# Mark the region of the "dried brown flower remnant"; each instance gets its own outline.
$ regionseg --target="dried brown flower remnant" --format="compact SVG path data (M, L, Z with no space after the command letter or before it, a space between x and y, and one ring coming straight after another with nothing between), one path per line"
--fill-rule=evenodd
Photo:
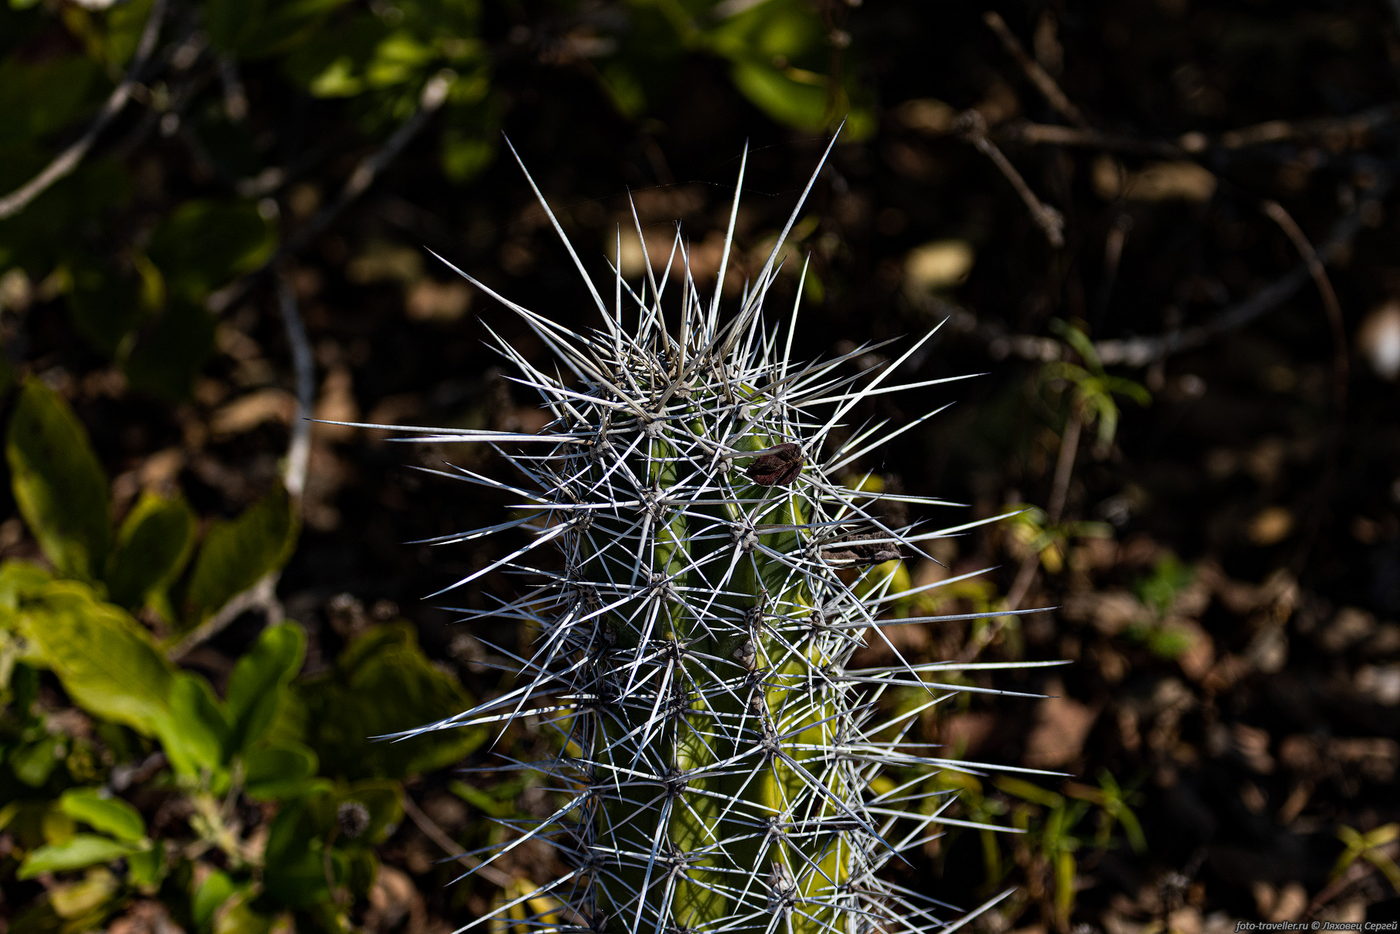
M821 549L821 556L826 563L839 567L866 567L902 558L901 552L896 543L886 540L851 538L835 542Z
M759 486L790 485L797 477L806 461L798 443L785 442L756 453L757 459L745 470L747 477Z

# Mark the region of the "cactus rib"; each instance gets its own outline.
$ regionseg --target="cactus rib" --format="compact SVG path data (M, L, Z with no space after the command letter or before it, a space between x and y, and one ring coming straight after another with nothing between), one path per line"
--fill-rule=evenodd
M523 527L532 539L432 596L459 589L499 568L528 573L540 583L487 615L526 621L538 635L527 659L499 650L519 664L517 687L456 716L399 735L488 723L497 729L525 719L551 724L561 735L557 759L514 766L538 769L563 790L558 807L481 859L490 866L530 840L551 844L568 870L459 930L502 916L534 930L642 934L805 934L951 930L965 921L925 896L882 878L881 869L938 833L952 796L929 790L928 770L970 768L908 740L921 713L969 687L936 680L949 669L1024 666L898 662L881 670L849 667L867 637L888 641L880 614L898 596L893 574L900 558L924 553L920 545L995 519L935 530L889 526L874 508L882 501L949 506L934 498L860 491L837 482L841 470L930 416L892 428L883 422L845 429L844 420L866 396L940 384L958 377L885 385L934 332L891 361L852 376L844 367L873 344L812 365L792 360L796 305L781 329L764 321L763 304L778 275L784 241L820 172L819 164L768 258L730 316L721 315L720 293L733 242L739 199L731 210L718 283L707 302L690 274L690 256L678 231L659 276L649 255L645 279L634 287L614 267L609 302L594 284L533 180L529 181L601 314L601 326L579 334L512 302L451 267L518 315L555 358L557 373L536 365L492 332L499 350L519 371L516 381L538 393L551 422L538 433L400 427L410 441L489 443L518 469L527 481L518 486L458 468L440 473L508 494L525 517L432 541L447 544ZM924 700L892 714L880 705L886 694L910 686L926 692ZM548 545L562 557L562 569L533 557ZM900 784L879 777L891 766L914 771ZM919 617L898 622L928 623L998 614ZM679 327L668 328L666 303L679 304Z

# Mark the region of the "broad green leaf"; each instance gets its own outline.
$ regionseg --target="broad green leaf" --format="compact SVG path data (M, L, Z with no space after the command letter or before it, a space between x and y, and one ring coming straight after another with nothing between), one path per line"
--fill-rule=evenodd
M163 280L154 266L143 258L130 262L80 255L73 258L59 269L54 281L66 295L68 310L76 330L97 349L109 356L118 355L128 337L143 321L164 304Z
M56 803L60 811L117 840L129 843L138 843L146 837L144 822L139 812L127 802L95 788L79 788L65 791Z
M779 67L767 62L750 60L734 62L731 73L736 86L754 104L782 123L808 131L818 131L826 128L829 121L829 92L823 76L790 67Z
M88 158L69 176L35 198L23 212L0 222L0 267L21 266L36 280L49 274L58 261L74 261L77 256L91 251L90 240L72 235L130 202L134 186L130 165L114 156ZM0 185L0 190L9 190L26 181L52 160L53 147L16 145L5 132L0 131L0 179L10 178L10 185Z
M215 318L201 301L186 295L172 295L162 308L135 332L122 362L123 371L134 389L174 403L189 398L194 383L212 352L214 345Z
M65 737L46 733L30 741L17 743L9 749L6 758L9 768L20 782L34 788L39 788L45 784L61 761L66 748Z
M323 792L283 804L271 823L264 852L264 886L268 895L291 908L307 908L330 897L324 863L325 840L333 814L331 793Z
M8 628L9 624L14 622L22 601L35 596L44 590L53 578L51 572L36 564L18 560L9 560L0 565L0 629Z
M210 925L216 911L230 899L238 889L237 883L226 873L221 870L213 869L196 888L191 899L191 914L197 930L206 930Z
M114 873L105 868L93 868L85 872L81 880L54 886L48 893L48 900L55 913L68 922L62 929L66 931L91 930L115 907L113 902L122 887Z
M146 490L123 522L107 564L106 583L112 601L136 610L160 597L184 568L192 549L196 519L191 509L179 493L169 499Z
M226 53L236 53L247 39L257 31L267 11L268 0L208 0L204 5L204 20L212 45Z
M152 0L130 0L124 3L115 4L107 10L105 18L105 33L100 51L109 66L115 69L128 64L135 53L151 11Z
M305 704L306 741L318 754L323 774L352 778L388 777L401 779L456 762L490 738L482 727L450 730L397 742L375 742L369 738L435 721L472 705L458 681L425 658L408 624L377 626L356 639L342 653L333 670L295 685Z
M451 126L444 130L441 142L441 159L444 172L451 181L460 184L473 178L491 163L496 149L494 140L485 138L480 130L474 129L465 132L459 126Z
M193 777L205 773L222 773L228 734L228 723L207 681L198 675L186 672L176 674L171 690L169 718L161 724L160 737L176 774Z
M253 201L192 200L181 203L153 234L148 254L164 276L171 294L197 301L238 275L254 270L270 258L276 245L275 229Z
M92 834L77 834L57 843L47 844L37 848L28 854L19 867L17 874L20 879L28 879L44 873L66 871L114 861L140 850L140 846Z
M89 580L94 579L105 560L109 537L108 484L84 430L62 397L35 378L26 380L8 428L6 448L15 499L26 522L48 558L63 573Z
M316 774L317 762L316 755L304 746L276 746L262 745L243 753L245 772L245 792L252 799L265 801L293 797L308 790L308 781Z
M144 894L154 894L167 874L168 869L165 857L166 843L162 840L156 840L150 849L131 854L127 858L129 878Z
M239 59L245 61L267 56L295 46L307 39L334 9L344 4L347 0L279 0L270 4L263 0L251 3L246 0L210 0L207 15L213 40L222 49L237 53Z
M297 523L287 491L279 487L233 520L216 522L210 529L199 552L184 603L184 617L188 627L196 626L213 614L232 598L251 587L266 575L281 568L291 553L297 532Z
M24 606L19 615L21 632L36 648L38 657L59 679L65 690L80 707L98 716L130 726L146 736L154 736L169 716L169 699L176 672L155 645L149 633L119 607L96 600L90 589L76 582L56 581L37 599Z
M280 919L266 916L256 911L252 906L253 894L248 891L240 891L218 908L212 922L212 934L273 934L274 930L282 934L286 931L295 929L279 923Z
M16 141L43 136L87 116L95 103L101 68L83 55L59 55L38 57L11 55L0 58L0 124L5 127L6 136Z
M234 754L248 749L264 735L276 716L278 706L286 695L286 689L300 668L304 656L305 636L300 626L292 621L265 629L251 650L239 659L230 678L226 698L227 709L230 722L229 751Z

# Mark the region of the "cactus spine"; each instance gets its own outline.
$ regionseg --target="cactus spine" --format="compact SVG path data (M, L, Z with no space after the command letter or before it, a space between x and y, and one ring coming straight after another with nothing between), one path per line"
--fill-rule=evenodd
M563 790L559 808L485 857L488 864L533 838L553 845L568 868L559 878L501 906L498 913L535 911L530 926L541 930L734 934L808 934L943 930L952 926L929 899L880 878L881 866L936 834L947 800L927 800L921 779L873 788L884 767L961 768L905 740L919 713L964 687L940 683L938 672L965 666L907 663L874 670L850 668L853 653L869 638L884 639L880 616L892 601L893 559L920 552L920 543L966 529L890 528L873 509L881 499L945 506L939 499L860 492L835 480L857 458L924 419L890 430L883 422L834 435L860 397L947 381L888 386L884 382L926 339L871 374L843 370L867 346L826 362L798 365L790 359L796 308L781 329L760 314L777 273L782 237L732 315L721 316L719 292L705 302L691 276L684 242L677 236L663 273L631 286L615 269L607 301L590 280L551 211L549 215L602 315L599 328L577 334L474 283L513 310L556 355L550 373L496 339L553 419L539 435L406 428L425 440L491 443L529 482L519 487L459 468L451 476L511 495L528 516L443 540L460 540L517 527L534 533L528 544L445 589L451 591L501 566L536 576L537 586L488 615L526 620L539 634L514 690L455 717L408 733L534 718L557 727L564 741L558 759L532 764ZM928 692L911 710L881 712L880 696L905 685ZM548 546L562 552L562 570L531 558ZM668 328L663 310L679 293L679 327ZM817 176L813 175L783 233L785 238ZM929 623L964 617L925 617L900 623ZM737 197L724 250L728 261Z

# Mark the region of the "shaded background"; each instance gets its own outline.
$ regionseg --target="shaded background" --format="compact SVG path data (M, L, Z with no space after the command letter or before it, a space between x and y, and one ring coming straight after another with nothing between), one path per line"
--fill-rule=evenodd
M474 734L390 756L361 738L434 718L502 687L478 636L513 646L523 637L506 626L467 629L419 599L506 552L508 541L435 548L405 543L500 520L500 502L403 466L452 461L492 470L488 451L406 449L358 429L306 425L302 418L519 429L542 423L532 399L507 381L481 320L536 362L546 353L510 315L423 252L429 247L517 302L572 327L591 324L591 302L503 140L509 138L597 278L634 204L655 256L682 219L698 281L710 289L741 151L750 151L728 296L758 269L838 122L846 125L794 232L785 295L809 256L799 347L809 357L946 325L905 368L910 380L967 372L979 379L872 402L863 414L908 419L954 399L956 406L863 466L884 483L969 503L945 524L1033 506L908 568L915 583L987 566L995 569L920 611L1058 605L1055 614L897 633L901 650L933 658L1070 659L1052 674L979 681L1054 697L970 702L926 722L926 736L972 757L1070 772L1065 782L948 776L969 815L1027 829L1016 837L950 832L906 875L965 907L1017 886L987 929L1233 930L1233 921L1394 918L1399 891L1400 423L1396 418L1400 340L1394 199L1400 13L1383 2L853 3L822 0L567 2L8 2L0 21L0 385L8 431L0 557L52 566L64 582L0 586L4 715L0 737L0 926L16 930L451 930L549 870L531 853L448 887L463 866L439 859L488 842L489 818L546 808L545 793L498 771ZM120 687L93 687L25 635L62 595L129 614L159 676L205 683L219 751L182 768L177 740L122 710ZM305 664L275 681L279 707L255 742L234 744L235 665L284 616L306 633ZM297 752L299 784L250 781L269 747ZM134 517L165 516L184 554L141 545ZM455 600L477 609L521 582L495 574ZM95 818L84 788L111 788L131 809ZM73 855L75 835L101 836L120 848ZM59 413L66 404L91 440L90 460ZM536 738L510 735L506 749L527 758ZM616 257L629 276L643 269L636 249Z

